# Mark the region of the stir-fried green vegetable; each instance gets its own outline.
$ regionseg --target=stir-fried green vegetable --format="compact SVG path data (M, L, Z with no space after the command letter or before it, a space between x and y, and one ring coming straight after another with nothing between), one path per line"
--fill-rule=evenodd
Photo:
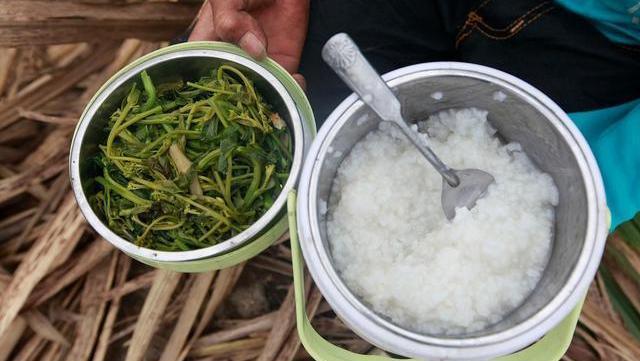
M110 118L107 131L108 135L96 158L98 169L96 192L90 199L92 206L114 232L137 245L164 251L182 251L206 247L230 238L246 229L270 208L286 182L291 163L291 142L285 123L263 100L243 73L228 64L213 70L212 75L195 82L179 82L154 85L146 71L141 74L143 89L132 88L122 105Z

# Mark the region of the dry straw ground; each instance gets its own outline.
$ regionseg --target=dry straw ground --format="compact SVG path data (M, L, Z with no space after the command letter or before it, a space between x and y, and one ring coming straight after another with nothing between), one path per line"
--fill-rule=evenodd
M67 171L67 157L71 134L82 108L99 86L121 67L138 57L165 45L167 41L187 28L198 10L199 3L167 1L23 1L3 0L0 4L0 361L9 360L234 360L285 361L308 358L295 333L290 255L287 236L252 261L226 270L196 275L184 275L152 269L130 259L96 235L85 223L71 195ZM640 223L629 222L609 240L605 262L590 291L574 341L565 360L640 360ZM318 331L338 345L362 353L381 353L357 337L337 319L316 288L308 281L308 310Z

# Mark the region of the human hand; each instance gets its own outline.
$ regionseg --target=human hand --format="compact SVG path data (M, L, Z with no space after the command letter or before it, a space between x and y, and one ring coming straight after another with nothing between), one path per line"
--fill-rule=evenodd
M261 59L268 55L286 69L304 87L304 78L297 71L307 31L309 8L309 0L208 0L208 4L203 7L189 40L221 40L237 44L253 57Z

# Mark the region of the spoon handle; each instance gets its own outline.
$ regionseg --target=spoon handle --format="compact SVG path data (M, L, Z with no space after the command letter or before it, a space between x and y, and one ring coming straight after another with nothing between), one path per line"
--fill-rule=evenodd
M394 122L442 176L447 183L453 187L459 185L459 180L455 173L440 160L421 137L407 125L402 115L400 102L384 81L368 62L352 39L346 33L338 33L330 38L322 49L322 56L324 60L339 76L360 98L366 104L379 115L382 120Z

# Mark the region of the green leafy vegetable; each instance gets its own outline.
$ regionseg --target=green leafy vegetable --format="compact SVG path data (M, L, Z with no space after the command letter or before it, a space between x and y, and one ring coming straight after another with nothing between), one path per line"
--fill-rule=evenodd
M96 180L96 193L89 198L92 206L114 232L140 246L165 251L184 251L210 246L230 238L246 229L268 210L284 186L291 164L291 140L285 122L266 104L249 79L240 70L224 64L196 82L177 82L155 85L146 71L141 73L142 92L134 85L122 105L109 119L106 140L95 160L99 170Z

